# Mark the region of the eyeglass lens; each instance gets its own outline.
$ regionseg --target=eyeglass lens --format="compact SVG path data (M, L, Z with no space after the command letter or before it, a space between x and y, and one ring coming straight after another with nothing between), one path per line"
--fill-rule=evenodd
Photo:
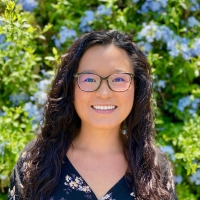
M119 74L113 74L108 77L108 83L111 89L115 91L124 91L128 89L130 85L131 79L130 75L126 74L122 74L118 73ZM80 88L85 91L94 91L99 87L101 80L100 76L99 76L95 74L81 74L78 79L78 83Z

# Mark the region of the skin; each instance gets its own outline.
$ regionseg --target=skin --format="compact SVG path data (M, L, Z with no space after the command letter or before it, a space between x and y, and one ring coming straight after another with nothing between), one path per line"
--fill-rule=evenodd
M94 92L82 92L75 81L74 103L75 109L81 120L81 128L78 135L73 142L67 153L68 158L79 173L87 183L95 194L98 199L104 196L108 190L114 186L124 175L127 168L127 163L124 156L120 134L120 124L126 119L132 108L134 100L134 83L133 79L128 90L124 92L117 92L110 90L106 81L103 81L99 89ZM130 59L125 50L119 48L113 45L103 46L99 45L90 48L85 52L79 63L78 73L87 71L92 72L104 77L119 71L124 72L133 73L133 68ZM93 109L91 105L114 105L118 107L110 113L100 113Z

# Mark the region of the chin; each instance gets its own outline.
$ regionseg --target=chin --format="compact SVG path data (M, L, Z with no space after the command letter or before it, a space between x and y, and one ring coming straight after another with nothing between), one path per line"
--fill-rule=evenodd
M93 123L92 126L99 129L113 129L117 127L120 127L121 123L111 123L113 122L102 123L98 122L100 123Z

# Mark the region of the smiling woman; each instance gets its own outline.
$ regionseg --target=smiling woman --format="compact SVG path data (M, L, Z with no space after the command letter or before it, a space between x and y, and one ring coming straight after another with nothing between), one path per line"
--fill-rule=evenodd
M115 31L99 31L86 34L79 38L62 58L62 63L53 82L45 109L44 122L41 133L36 141L27 145L21 155L12 174L9 199L58 200L62 199L73 200L82 200L86 199L95 200L99 199L104 200L134 200L172 200L176 199L172 174L170 164L161 152L155 147L153 135L153 113L151 105L151 98L152 92L149 65L144 55L133 42L129 35Z
M110 45L100 46L101 45L94 46L90 48L85 52L80 61L77 73L79 74L78 83L79 84L75 84L74 101L74 105L77 113L81 120L81 130L85 130L90 134L97 131L90 131L91 128L100 128L102 132L104 130L109 131L108 135L115 133L116 137L119 133L121 123L125 120L132 108L134 99L134 82L131 76L133 73L133 68L131 65L131 61L126 52L126 51L111 44ZM108 106L112 106L112 109L104 109ZM88 83L88 78L84 77L90 77L90 81ZM107 81L101 80L103 79L107 79ZM105 77L107 78L101 78L101 76ZM91 73L92 70L95 73ZM91 91L86 93L85 91Z

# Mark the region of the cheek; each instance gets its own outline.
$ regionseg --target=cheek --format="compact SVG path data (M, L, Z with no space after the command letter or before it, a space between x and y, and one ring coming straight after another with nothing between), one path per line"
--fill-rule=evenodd
M126 94L123 95L123 100L121 101L125 102L125 106L127 107L127 112L130 112L133 106L134 102L134 87L130 87Z
M91 94L83 91L81 90L80 89L77 85L75 85L74 96L74 105L77 112L78 113L83 111L81 110L83 110L87 107L89 107L89 101L91 98Z
M81 94L82 92L77 85L75 85L74 94L74 105L77 112L78 114L78 110L81 108L79 108L80 106L80 102L84 101L82 99L83 95Z

